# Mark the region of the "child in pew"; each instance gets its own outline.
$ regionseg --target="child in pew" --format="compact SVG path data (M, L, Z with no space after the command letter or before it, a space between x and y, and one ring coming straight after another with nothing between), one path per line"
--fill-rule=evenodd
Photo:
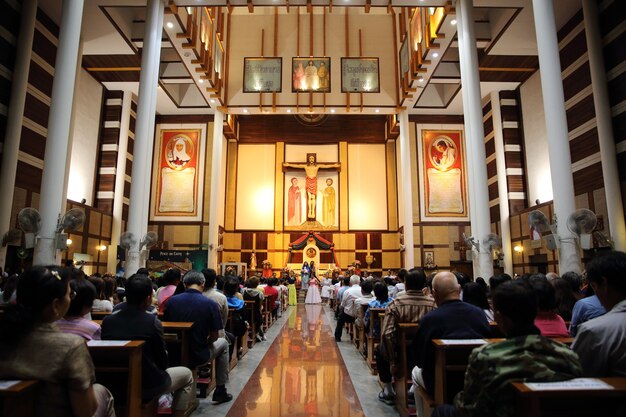
M85 318L85 317L91 310L94 301L96 297L96 290L92 283L83 277L78 277L70 281L70 288L74 296L72 299L68 310L64 317L56 322L56 324L62 332L67 333L74 334L81 337L86 340L100 340L101 336L101 326L94 322Z
M115 416L112 396L108 390L95 382L94 365L84 340L79 336L60 332L55 322L67 313L73 293L68 282L69 271L56 267L33 267L22 274L17 287L16 305L8 307L0 320L0 379L36 379L42 383L36 403L36 416L57 417L71 417Z
M145 340L142 358L142 400L146 403L160 395L173 392L173 399L172 408L176 415L183 415L194 397L192 392L193 378L192 373L187 367L167 367L168 358L165 345L162 325L156 315L147 313L146 308L152 303L152 281L145 275L135 274L129 278L126 284L126 301L120 310L104 318L102 325L102 340Z

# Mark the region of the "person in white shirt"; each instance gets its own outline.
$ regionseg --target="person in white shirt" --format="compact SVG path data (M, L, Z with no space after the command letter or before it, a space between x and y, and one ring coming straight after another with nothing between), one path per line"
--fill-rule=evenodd
M354 323L355 319L355 301L361 297L360 277L357 275L352 275L350 279L350 288L346 290L343 294L340 306L339 308L340 312L335 332L335 339L337 342L341 341L341 337L343 332L343 328L346 323Z

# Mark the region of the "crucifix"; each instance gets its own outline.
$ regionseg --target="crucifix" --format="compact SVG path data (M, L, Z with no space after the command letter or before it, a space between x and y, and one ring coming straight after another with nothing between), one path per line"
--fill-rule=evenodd
M307 161L306 163L283 163L283 171L287 168L305 169L306 179L305 187L307 199L307 221L315 221L316 217L317 189L317 174L319 169L325 169L336 168L339 170L341 163L317 163L317 153L307 153L306 157Z

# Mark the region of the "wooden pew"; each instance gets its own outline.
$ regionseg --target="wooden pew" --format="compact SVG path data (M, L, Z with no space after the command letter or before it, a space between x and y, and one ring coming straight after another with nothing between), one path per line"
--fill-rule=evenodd
M273 323L272 309L273 307L271 304L271 298L268 296L266 296L263 301L262 315L263 317L263 326L265 330L269 329L269 328Z
M408 368L407 351L417 331L418 327L418 323L398 323L398 353L397 369L394 383L394 387L396 394L396 407L399 413L403 417L407 417L412 414L415 414L408 403L407 393L408 389L412 383L411 373L411 369Z
M141 360L144 341L130 341L122 346L104 345L88 343L88 348L95 366L96 380L108 388L113 394L115 402L116 417L142 417L142 408L142 367ZM158 398L153 403L157 402Z
M164 337L166 342L168 353L169 366L184 366L190 368L190 357L191 329L194 323L192 322L161 322L164 330Z
M619 417L626 416L626 378L620 377L598 378L597 379L609 385L608 389L588 389L582 388L574 390L533 390L520 381L512 383L516 398L516 417L586 417L590 416Z
M89 314L91 314L91 319L95 321L96 320L102 320L107 316L113 313L111 312L93 312L93 311Z
M33 380L22 380L9 387L0 389L0 415L4 416L19 417L30 417L35 415L35 405L37 402L37 397L39 381Z
M376 367L376 363L374 354L374 350L380 343L380 330L382 327L382 322L384 318L385 310L384 308L369 308L370 313L369 328L367 336L367 363L373 375L377 373ZM377 326L378 330L378 335L376 338L374 335L374 330Z
M252 348L256 342L257 328L256 330L255 315L254 306L255 302L251 300L245 302L244 307L246 320L248 321L250 328L249 326L248 348Z
M241 347L242 351L240 357L243 357L248 351L248 331L242 337L241 344L237 339L236 344L236 354ZM232 322L230 319L234 313L235 309L233 308L229 308L229 316L228 320L226 324L226 328L230 333L235 334Z
M451 403L455 395L463 389L465 372L468 364L468 360L472 350L487 343L494 343L506 340L501 338L487 339L457 340L438 339L432 340L435 347L435 366L434 389L434 397L430 396L422 387L418 387L418 392L422 399L425 411L441 404ZM552 339L570 346L573 341L573 338L555 338Z

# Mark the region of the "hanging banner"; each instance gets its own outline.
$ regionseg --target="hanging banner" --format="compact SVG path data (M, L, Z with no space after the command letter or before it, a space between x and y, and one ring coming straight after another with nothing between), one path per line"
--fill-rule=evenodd
M444 218L451 218L468 217L466 182L465 155L463 140L461 131L452 131L422 130L421 164L423 168L423 215L427 218L435 218L440 221Z

